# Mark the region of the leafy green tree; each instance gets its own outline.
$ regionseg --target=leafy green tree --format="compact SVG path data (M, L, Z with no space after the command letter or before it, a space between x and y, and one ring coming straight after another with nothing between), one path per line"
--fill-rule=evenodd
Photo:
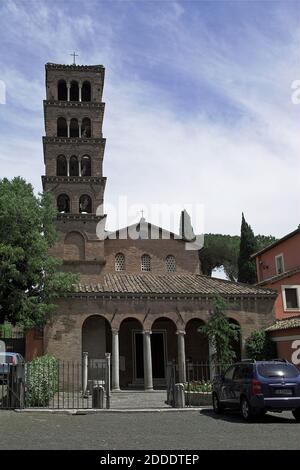
M250 337L246 341L245 348L247 357L250 359L261 360L266 360L271 359L276 357L276 347L274 342L272 342L269 336L265 331L261 330L256 330L251 333Z
M263 249L277 241L277 240L274 236L270 235L267 236L258 234L255 238L256 240L257 251L259 251Z
M198 331L206 335L211 343L213 353L212 358L213 362L220 364L228 364L232 363L236 356L235 352L232 345L235 340L236 342L239 338L240 327L238 325L231 323L223 312L230 307L221 295L216 295L213 300L213 310L206 324L198 328Z
M239 236L234 236L218 234L210 234L205 234L204 241L204 247L200 250L199 255L201 263L202 271L205 275L211 276L213 269L222 267L223 266L227 276L231 280L236 280L237 276L237 262L240 238Z
M251 260L251 256L257 249L257 245L255 237L251 227L246 221L242 213L241 233L240 246L238 261L238 281L245 283L254 284L256 281L256 269L255 260Z
M238 277L238 262L240 246L240 236L234 235L233 236L229 235L207 233L204 238L204 247L199 252L199 256L201 263L202 273L211 277L213 269L223 267L225 273L228 279L232 281L237 281ZM255 237L258 251L275 242L276 238L273 236L257 235Z
M38 197L34 195L32 186L21 178L17 177L12 180L4 179L0 180L0 324L6 319L12 323L21 325L25 328L42 327L45 321L46 316L55 306L53 302L61 293L70 290L78 276L60 272L59 269L61 262L48 254L50 248L54 243L57 236L54 221L56 214L50 195L46 193Z

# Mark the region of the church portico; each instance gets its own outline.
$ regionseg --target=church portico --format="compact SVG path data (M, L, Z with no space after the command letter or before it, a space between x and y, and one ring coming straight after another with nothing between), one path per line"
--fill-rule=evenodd
M199 293L192 296L159 295L148 292L148 295L121 291L122 274L118 276L119 292L105 292L106 287L105 283L87 287L80 286L77 291L58 301L57 309L49 318L45 331L45 351L54 355L59 359L67 361L81 361L83 352L88 352L91 359L103 359L106 352L111 353L112 375L112 390L136 387L149 390L166 385L166 367L168 362L175 360L178 366L179 379L184 381L186 376L186 361L194 362L209 362L209 347L207 337L198 328L206 323L212 310L213 295L207 296ZM259 297L255 303L240 296L235 298L235 304L225 313L231 320L238 316L241 329L241 346L254 328L263 328L268 325L272 319L273 296ZM255 304L260 306L260 312L252 311ZM210 280L215 284L220 281Z

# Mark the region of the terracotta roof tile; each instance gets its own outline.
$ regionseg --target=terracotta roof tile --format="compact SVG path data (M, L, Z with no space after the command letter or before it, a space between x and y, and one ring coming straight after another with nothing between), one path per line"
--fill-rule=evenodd
M271 331L284 330L290 328L295 328L300 327L300 316L296 316L298 317L292 317L288 319L283 320L279 320L275 323L266 329L266 331Z
M184 274L176 275L177 274L155 275L146 273L140 274L129 274L118 273L114 274L108 274L104 275L102 283L92 285L90 284L86 285L80 284L75 288L78 293L84 292L87 293L92 292L118 294L130 294L185 295L190 295L201 296L217 294L232 296L273 296L277 295L276 291L256 286L248 285L201 275Z

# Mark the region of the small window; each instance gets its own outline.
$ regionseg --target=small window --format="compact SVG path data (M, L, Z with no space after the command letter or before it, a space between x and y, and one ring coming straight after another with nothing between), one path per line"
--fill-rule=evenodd
M77 82L76 81L72 81L71 83L70 90L70 101L79 101L79 87Z
M82 101L91 101L91 86L89 82L85 81L82 85Z
M89 156L88 155L84 155L81 160L81 176L91 176L91 160Z
M283 273L284 271L284 264L283 255L281 254L276 256L275 255L276 271L276 272L278 275Z
M67 176L67 161L65 156L63 155L59 155L57 158L57 176Z
M82 120L81 133L82 138L90 138L91 136L91 121L89 118L85 118Z
M175 272L176 270L176 261L174 256L172 255L168 255L166 258L166 268L167 272Z
M57 208L60 213L66 213L70 212L70 200L67 194L60 194L57 199Z
M63 101L67 101L67 86L65 80L59 80L58 85L58 100Z
M284 289L285 299L285 303L286 309L299 309L298 295L297 288L286 288Z
M79 212L82 213L92 213L92 200L90 196L85 194L81 196L80 195L79 204Z
M145 254L141 257L141 271L146 272L152 271L151 270L151 259L149 255Z
M115 271L124 271L125 269L125 257L123 253L117 253L115 257Z

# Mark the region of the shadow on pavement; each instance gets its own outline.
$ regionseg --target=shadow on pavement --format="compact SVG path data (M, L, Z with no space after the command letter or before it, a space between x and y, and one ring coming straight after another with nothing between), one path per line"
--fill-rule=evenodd
M231 410L226 411L224 414L219 415L215 414L213 410L209 409L205 409L200 411L199 413L211 418L215 420L219 420L224 421L236 423L238 422L247 425L255 424L260 423L268 424L277 423L284 423L299 424L293 417L291 413L285 413L284 415L272 413L268 413L264 416L254 421L249 423L244 421L239 411Z

